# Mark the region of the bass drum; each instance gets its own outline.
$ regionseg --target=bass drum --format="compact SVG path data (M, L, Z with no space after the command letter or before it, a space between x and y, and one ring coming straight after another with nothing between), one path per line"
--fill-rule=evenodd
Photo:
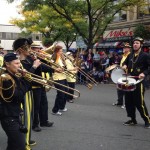
M120 79L123 75L124 73L125 75L125 71L123 69L119 68L114 68L116 69L112 70L111 74L111 78L114 83L117 84L119 77Z

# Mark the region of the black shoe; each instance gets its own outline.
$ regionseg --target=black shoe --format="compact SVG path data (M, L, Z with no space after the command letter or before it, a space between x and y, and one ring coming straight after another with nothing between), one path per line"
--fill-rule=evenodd
M137 121L135 120L130 120L128 121L123 123L123 125L132 126L133 125L137 125Z
M55 122L50 122L48 121L45 123L40 124L41 127L52 127L54 123Z
M145 128L150 128L150 123L146 122L145 123Z
M36 132L40 132L41 130L42 129L38 126L34 127L32 127L32 130Z
M29 143L30 146L32 146L36 145L36 142L32 140L30 140Z

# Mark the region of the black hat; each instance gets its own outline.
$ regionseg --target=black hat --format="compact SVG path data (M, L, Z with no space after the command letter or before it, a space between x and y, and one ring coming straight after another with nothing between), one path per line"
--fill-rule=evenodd
M15 51L19 50L17 49L25 45L31 45L32 44L32 40L30 39L23 38L19 38L13 42L13 50Z
M4 56L4 61L7 62L8 62L18 59L18 58L17 54L13 53L9 53Z
M142 45L144 42L144 41L141 37L137 37L133 39L133 43L135 41L140 41Z
M122 44L124 45L121 47L126 48L131 48L130 44L127 42Z

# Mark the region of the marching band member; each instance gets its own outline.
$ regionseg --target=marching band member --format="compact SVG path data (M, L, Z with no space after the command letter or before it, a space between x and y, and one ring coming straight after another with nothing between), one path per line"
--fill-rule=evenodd
M123 97L125 96L125 92L123 90L117 89L117 94L118 98L116 103L113 103L114 106L119 106L124 109L125 108L123 104ZM127 57L130 53L131 45L130 47L129 43L124 43L123 48L123 53L122 58L120 63L120 67L122 67L123 64Z
M48 119L48 102L46 94L45 87L37 83L33 82L32 83L32 88L34 103L34 115L32 129L37 132L41 131L41 129L39 126L39 122L41 127L49 127L53 126L53 122L49 122ZM18 38L20 39L15 40L13 44L13 49L19 54L21 62L23 66L26 70L35 74L41 76L42 71L45 72L50 72L53 70L43 64L40 63L42 62L38 59L33 59L30 55L30 45L33 43L27 39L23 38Z
M63 68L65 65L65 61L62 56L63 51L61 46L57 45L54 50L54 54L53 54L52 58L56 64L60 65L61 66L60 68L56 68L52 76L54 81L59 83L65 85L67 84L66 77L66 75L62 72L64 71ZM66 102L66 94L57 90L57 93L54 106L52 110L52 114L55 115L61 116L63 114L60 112L66 112L67 110L66 106L65 108ZM66 91L68 90L64 87L57 84L54 84L56 88L64 91Z
M144 101L144 94L145 90L144 87L143 82L138 82L140 83L136 84L136 88L134 91L130 92L125 92L125 103L127 114L127 116L131 118L132 119L124 123L124 125L136 125L137 123L136 119L136 115L135 113L137 108L139 112L145 123L145 128L150 128L150 120L148 112L146 105ZM138 37L133 40L133 52L130 54L129 55L125 61L124 64L123 68L126 69L126 68L128 69L128 73L132 76L138 76L139 79L144 79L147 74L149 73L148 68L150 65L150 55L143 52L142 49L143 43L143 39L139 37Z
M3 66L3 57L4 53L1 51L4 49L0 44L0 67Z
M41 54L46 54L46 53L44 53L44 50L41 50L42 49L42 46L39 43L36 43L34 42L31 44L31 48L33 51L35 51L35 52L40 52ZM48 80L50 79L50 73L47 72L45 73L45 72L42 72L42 77L45 78ZM44 57L43 59L45 59ZM45 61L45 63L47 62ZM48 54L47 55L48 55ZM42 61L42 60L41 60Z
M70 59L66 59L66 64L67 70L71 72L75 75L76 74L78 69L77 68L76 66L75 68L72 62L74 61L73 54L71 52L67 52L66 54L69 58ZM66 76L66 78L68 86L74 89L75 89L76 78L74 76L73 78L71 74L70 76ZM67 95L67 101L71 103L75 102L73 100L73 96L69 95ZM74 93L74 91L70 89L69 88L68 93L69 93L73 95Z
M1 123L3 129L7 135L8 137L8 141L7 150L26 150L25 136L24 132L25 134L27 131L27 130L23 125L21 122L22 122L22 114L21 103L24 103L24 97L26 92L30 90L30 83L22 78L21 77L19 78L14 75L19 72L18 71L18 70L21 66L20 60L18 58L16 54L12 53L9 53L4 56L4 66L6 69L5 73L0 76L1 83L0 86L2 86L0 89L1 89L0 96L0 101L2 106L2 110Z

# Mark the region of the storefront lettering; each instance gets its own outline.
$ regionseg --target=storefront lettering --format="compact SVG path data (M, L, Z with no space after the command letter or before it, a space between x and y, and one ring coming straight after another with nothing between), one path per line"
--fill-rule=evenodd
M104 39L107 38L113 38L122 37L129 36L133 36L133 29L132 31L129 27L127 30L123 29L117 30L113 30L108 32L106 31L108 33L104 34Z

